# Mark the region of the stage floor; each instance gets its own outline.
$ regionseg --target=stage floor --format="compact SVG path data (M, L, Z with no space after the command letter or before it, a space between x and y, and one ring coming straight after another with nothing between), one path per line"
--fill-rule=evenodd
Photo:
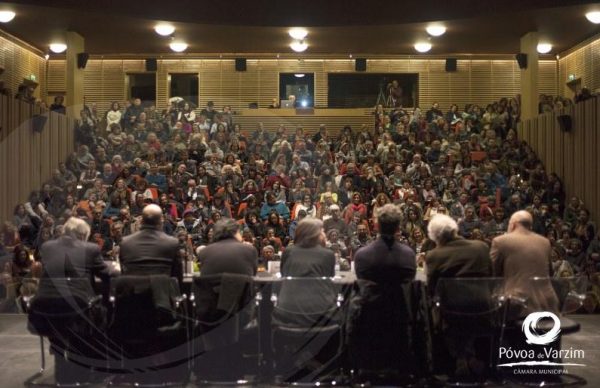
M39 371L40 363L39 338L28 333L26 326L26 316L15 314L0 314L0 387L5 388L22 387L25 381ZM600 346L600 315L575 315L571 317L581 323L581 332L563 337L563 349L582 349L586 353L584 362L587 366L570 369L570 372L586 379L589 387L600 387ZM46 370L42 382L53 382L53 357L47 357Z

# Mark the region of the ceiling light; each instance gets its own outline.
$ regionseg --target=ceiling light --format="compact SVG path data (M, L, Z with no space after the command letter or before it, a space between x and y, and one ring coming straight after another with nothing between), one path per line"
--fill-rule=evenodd
M305 77L305 74L302 73L293 74L296 76L294 77L301 78Z
M50 57L50 56L47 52L44 56L44 57L47 61Z
M176 28L172 25L167 23L160 23L155 26L154 29L156 33L162 36L167 36L172 35Z
M429 51L432 47L431 43L429 42L417 42L414 46L415 49L419 52L424 53Z
M7 23L13 20L16 14L15 13L15 12L4 10L6 11L0 11L0 22L5 23Z
M552 45L548 43L540 43L537 45L537 49L538 53L542 54L546 54L550 52L552 48Z
M302 40L307 36L308 32L305 28L299 27L293 27L295 28L291 28L288 32L289 36L297 40Z
M591 11L593 12L589 12L585 15L587 19L591 22L595 24L600 24L600 11Z
M55 53L60 53L64 52L67 48L67 45L62 43L53 43L49 45L50 50Z
M290 48L296 52L301 52L305 51L308 47L308 45L305 41L301 40L297 41L295 41L290 44Z
M426 26L426 30L429 35L437 37L442 35L446 32L446 28L444 25L438 24L434 24L427 27Z
M181 52L185 51L188 47L188 44L184 42L178 41L173 41L175 42L171 42L170 45L169 45L172 50L176 52Z

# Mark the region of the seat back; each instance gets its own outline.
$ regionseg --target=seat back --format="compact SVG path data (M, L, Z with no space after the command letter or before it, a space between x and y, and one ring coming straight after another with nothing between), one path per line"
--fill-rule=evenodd
M89 313L93 306L94 301L98 300L88 277L73 278L45 278L40 279L38 293L29 300L28 327L32 333L47 337L61 336L78 325L96 325Z
M219 274L193 278L192 293L194 304L194 314L197 324L197 330L207 349L218 348L238 342L241 330L249 321L251 317L252 302L254 294L253 278L247 275L235 274Z
M290 382L305 381L315 381L329 373L334 371L343 347L343 319L345 306L341 286L337 284L330 278L299 278L287 277L274 284L271 297L274 307L272 320L273 324L273 349L276 354L277 374Z
M400 373L414 371L415 361L412 343L415 318L413 313L412 292L413 285L410 281L391 284L379 284L365 280L358 280L356 284L356 291L350 303L350 312L348 316L348 341L351 358L356 369L361 370L394 370Z
M320 327L339 324L340 320L339 301L339 286L335 284L331 278L293 277L287 277L274 284L271 298L274 302L274 311L273 320L276 325L304 328Z
M443 278L438 281L435 292L435 302L441 314L442 319L451 320L463 320L473 322L478 322L478 319L486 320L500 313L502 308L505 294L504 279L500 278Z
M170 328L175 328L180 321L177 311L176 300L180 295L177 280L166 275L151 275L149 276L122 276L114 279L111 283L111 299L113 303L113 312L110 327L111 336L117 339L129 341L142 341L154 338L161 332L165 332Z

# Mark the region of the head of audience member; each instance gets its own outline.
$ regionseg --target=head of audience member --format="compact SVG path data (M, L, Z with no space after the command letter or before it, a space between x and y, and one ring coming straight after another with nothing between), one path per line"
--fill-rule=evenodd
M233 238L240 242L244 241L240 232L240 226L235 220L228 218L222 218L217 221L214 225L213 232L213 242L215 242L227 239Z
M457 237L458 233L458 226L455 220L448 216L443 214L437 214L430 220L427 228L428 236L431 240L435 242L437 246L443 246Z
M528 211L522 210L514 213L510 218L508 226L508 234L516 231L528 231L532 230L533 224L533 219L531 214Z
M274 247L270 245L265 245L267 246L263 247L262 253L262 257L265 261L269 261L273 259L274 257L275 251Z
M295 233L295 245L306 248L312 248L320 245L324 246L326 242L326 238L323 227L323 222L316 218L310 217L306 217L298 223Z

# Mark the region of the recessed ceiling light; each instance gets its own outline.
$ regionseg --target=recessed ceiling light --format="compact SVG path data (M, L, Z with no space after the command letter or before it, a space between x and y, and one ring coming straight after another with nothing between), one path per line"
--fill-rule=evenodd
M64 52L67 48L67 45L63 43L53 43L49 45L50 50L55 53L60 53Z
M444 25L438 24L433 24L426 27L426 29L427 33L432 36L439 36L443 35L446 31L446 27Z
M291 28L288 32L289 36L297 40L302 40L307 36L308 32L305 28L301 27L293 27L295 28Z
M167 23L160 23L155 26L154 29L156 33L162 36L167 36L172 35L176 28L172 25Z
M537 45L537 49L538 53L542 54L546 54L550 52L552 49L552 45L548 43L540 43Z
M417 42L416 44L415 42L414 48L419 52L423 53L427 52L432 48L432 44L428 42Z
M293 74L296 76L294 77L301 78L305 77L305 74L301 73L300 73Z
M591 11L593 12L589 12L585 15L587 19L591 22L595 24L600 24L600 11Z
M170 46L171 50L175 51L176 52L181 52L185 51L188 47L188 44L184 42L178 41L173 41L175 42L171 42L169 46Z
M0 22L5 23L7 23L13 20L16 15L15 13L16 12L4 10L6 11L0 11Z
M302 40L298 40L300 41L295 41L290 44L290 48L296 52L303 52L308 48L308 44L304 41Z

